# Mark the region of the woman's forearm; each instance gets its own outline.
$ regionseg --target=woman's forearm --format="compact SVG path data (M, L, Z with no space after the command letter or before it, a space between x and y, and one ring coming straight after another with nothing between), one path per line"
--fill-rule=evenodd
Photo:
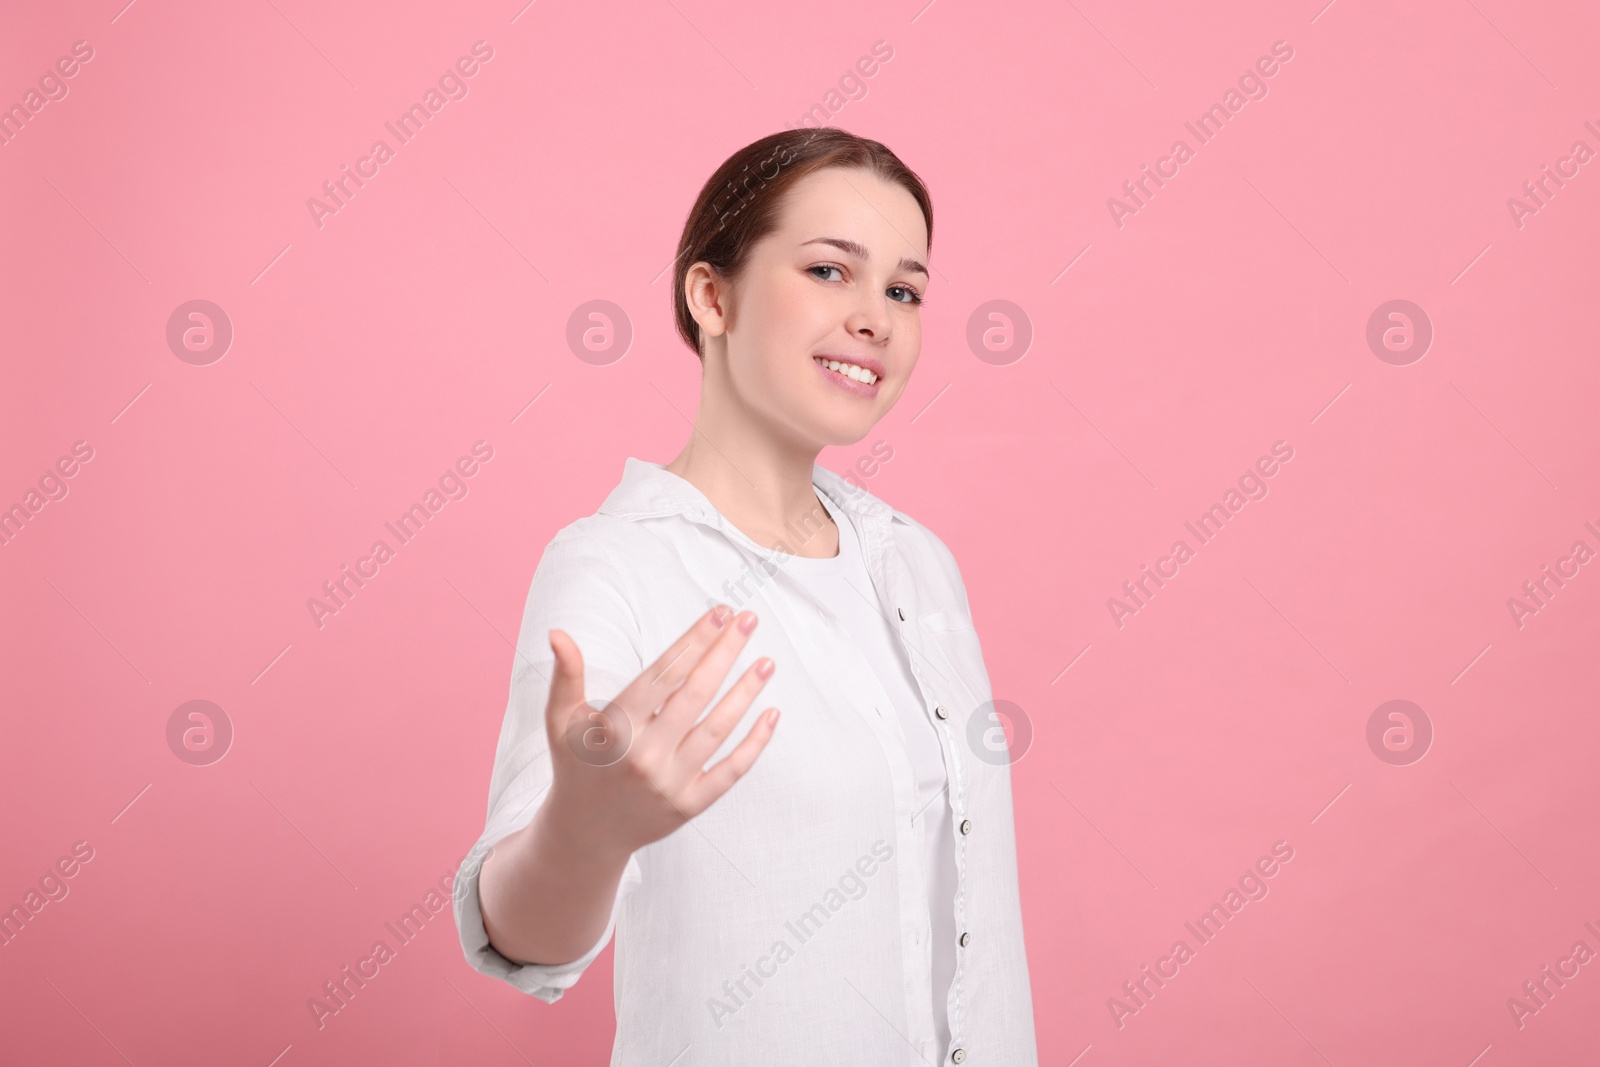
M493 947L513 962L557 965L573 961L592 948L607 926L629 854L606 850L572 831L572 820L564 820L549 802L542 805L528 825L496 843L480 874L479 895L485 930Z

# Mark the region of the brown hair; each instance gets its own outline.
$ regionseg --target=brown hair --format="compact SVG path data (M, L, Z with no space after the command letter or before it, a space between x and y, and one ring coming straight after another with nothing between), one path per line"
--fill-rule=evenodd
M931 251L932 225L931 199L920 178L883 144L832 127L791 129L761 138L731 155L704 184L685 222L673 271L675 316L678 333L703 362L701 332L688 307L684 286L689 266L704 260L729 284L735 282L745 266L753 245L776 229L784 193L800 178L827 167L860 167L906 189L916 201L924 216Z

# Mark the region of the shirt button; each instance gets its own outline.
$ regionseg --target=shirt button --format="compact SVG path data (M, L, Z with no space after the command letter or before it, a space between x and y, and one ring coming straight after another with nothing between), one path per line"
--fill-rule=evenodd
M951 1054L951 1061L956 1064L960 1064L964 1062L966 1055L965 1050L961 1048L955 1048Z
M939 720L944 720L948 718L948 713L942 705L940 706L936 706L934 713Z
M960 936L959 943L961 947L966 947L970 941L970 933L964 932Z
M960 825L960 833L963 835L967 835L971 833L972 824L970 819L963 819Z
M906 614L903 608L897 608L898 614L901 621L906 621Z

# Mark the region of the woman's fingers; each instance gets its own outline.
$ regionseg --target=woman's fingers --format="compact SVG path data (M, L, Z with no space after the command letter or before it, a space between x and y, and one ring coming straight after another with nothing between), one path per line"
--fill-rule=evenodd
M684 792L680 808L691 818L697 816L725 793L746 773L763 751L773 735L779 713L777 708L769 708L760 716L744 738L729 754L703 774Z
M752 612L739 615L721 605L705 614L612 700L609 711L585 703L584 660L576 643L566 631L551 630L547 638L555 655L547 714L556 773L552 794L566 797L566 810L592 812L593 833L635 847L660 839L708 807L748 770L773 734L777 710L756 717L747 736L708 772L702 769L746 715L755 696L774 671L771 659L764 656L743 673L697 728L697 722L747 644L756 620ZM596 774L572 769L579 763L600 769Z
M733 613L724 605L719 605L703 615L614 699L622 705L633 725L635 735L652 721L655 711L686 678L724 630Z
M698 773L746 713L750 705L772 674L775 666L771 658L763 657L751 666L728 691L709 714L688 732L678 747L679 757L692 766L694 773Z
M746 611L737 615L695 665L681 687L667 698L660 714L649 729L661 731L660 736L669 751L676 749L683 735L700 715L723 683L734 661L746 644L758 621L755 613Z

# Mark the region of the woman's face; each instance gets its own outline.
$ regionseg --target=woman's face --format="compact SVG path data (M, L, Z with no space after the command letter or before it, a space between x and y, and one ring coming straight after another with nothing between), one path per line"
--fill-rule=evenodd
M726 382L738 404L773 424L803 448L858 442L893 407L906 386L920 353L921 325L919 302L929 282L926 225L916 201L904 188L857 168L827 168L800 179L787 193L777 229L757 243L733 291L717 290L712 307L695 308L701 270L690 272L690 302L706 340L708 384L721 378L712 366L719 345L725 354ZM853 365L836 371L823 366L823 358Z

